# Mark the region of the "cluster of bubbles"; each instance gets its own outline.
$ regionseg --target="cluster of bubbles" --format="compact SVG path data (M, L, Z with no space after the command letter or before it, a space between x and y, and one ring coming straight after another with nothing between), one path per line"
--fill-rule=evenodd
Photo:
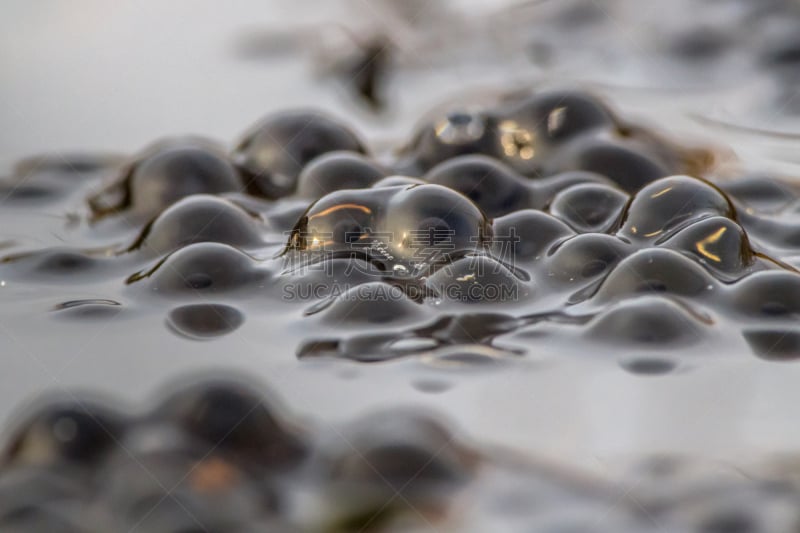
M5 532L109 533L139 531L150 533L227 532L232 533L402 531L487 531L698 532L795 531L800 517L800 490L795 467L754 478L729 470L703 476L692 462L662 458L640 464L617 484L505 454L481 452L431 416L398 409L374 412L350 423L319 427L307 424L263 393L263 387L238 378L215 378L171 383L150 409L130 409L99 398L71 395L38 404L19 416L0 458L0 528Z
M94 323L133 309L162 314L173 333L200 342L233 333L247 321L302 323L297 358L330 357L372 363L406 356L444 367L515 361L533 347L549 346L567 357L608 354L630 373L672 372L690 355L731 346L769 360L790 360L800 355L800 278L796 216L800 195L790 181L763 175L715 176L714 151L677 144L648 129L622 120L599 99L579 90L511 94L491 107L450 112L424 122L406 145L391 155L374 153L343 123L314 111L293 111L267 116L231 151L207 139L188 137L158 141L130 159L81 157L28 159L2 187L10 209L40 211L51 205L77 205L73 244L9 252L0 263L0 278L6 290L59 287L67 280L108 296L60 302L52 311L57 318ZM173 392L146 413L134 413L74 395L33 410L9 436L0 473L0 526L3 531L344 531L391 530L454 523L458 531L483 530L503 523L533 531L562 526L582 527L617 498L612 489L550 469L503 463L455 442L438 421L412 413L382 413L356 421L351 431L306 429L246 383L214 380L172 387ZM798 489L792 480L766 485L750 481L696 487L699 500L687 499L672 470L658 467L643 484L644 508L613 507L611 531L648 531L654 522L685 531L754 531L778 517L795 528ZM562 512L531 503L551 499Z
M312 323L316 338L304 338L297 356L336 356L371 361L459 347L467 352L504 340L507 355L521 354L532 341L578 348L587 341L612 351L622 348L678 356L675 347L697 346L731 334L763 359L793 359L800 340L792 322L798 310L797 237L790 215L798 209L794 186L775 177L755 176L721 179L714 175L714 151L676 144L651 130L621 119L595 96L575 89L509 94L490 107L455 110L422 123L409 142L393 154L370 155L366 143L341 122L315 111L289 111L270 115L251 128L231 152L204 138L175 138L157 142L125 162L28 160L18 167L20 175L36 165L31 180L7 185L10 199L43 202L63 197L66 177L55 186L57 175L90 172L113 176L88 195L86 215L96 236L129 235L124 242L88 250L65 246L7 256L0 267L4 279L17 284L80 275L84 281L118 279L120 293L133 301L154 298L179 304L168 312L167 323L174 332L195 339L212 338L235 330L251 315L240 308L263 297L271 307L303 308L297 319ZM116 299L66 302L58 307L63 314L98 314L119 312Z

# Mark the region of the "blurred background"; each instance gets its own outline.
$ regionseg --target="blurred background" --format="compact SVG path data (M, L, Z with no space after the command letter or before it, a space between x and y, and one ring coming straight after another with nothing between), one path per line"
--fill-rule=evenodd
M46 150L105 150L131 152L160 136L193 132L232 142L248 124L271 109L314 105L347 117L376 144L405 136L424 111L466 92L471 99L498 90L544 84L580 83L624 102L626 111L679 127L686 116L689 130L698 124L733 125L762 132L799 133L800 8L795 0L661 0L644 3L633 0L303 0L241 0L223 5L207 0L158 2L44 1L6 0L0 9L0 123L0 157L6 160ZM770 157L798 159L770 146Z
M157 137L188 132L205 134L226 141L233 140L244 128L268 111L297 106L322 107L378 130L391 127L407 104L430 101L449 93L458 83L452 72L437 77L437 66L418 64L415 68L431 78L424 86L392 87L394 108L378 118L348 97L347 62L359 62L361 49L375 43L388 50L391 44L379 37L394 39L407 49L436 18L446 27L454 22L450 9L465 16L502 7L506 2L457 1L449 2L334 0L306 0L302 2L250 0L222 4L208 0L163 2L43 1L12 0L3 3L0 21L0 120L4 126L0 138L0 153L6 160L40 151L73 149L133 151Z

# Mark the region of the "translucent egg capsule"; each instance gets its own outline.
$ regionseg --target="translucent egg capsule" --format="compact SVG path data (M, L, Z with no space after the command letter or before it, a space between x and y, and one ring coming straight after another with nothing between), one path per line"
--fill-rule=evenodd
M483 154L489 156L499 157L502 152L501 140L497 122L494 117L483 111L467 111L455 110L423 126L415 135L406 152L411 156L414 166L425 172L437 164L457 156L471 154Z
M187 385L172 393L159 405L153 414L159 419L166 420L177 425L185 431L206 443L210 451L226 454L243 464L249 464L273 468L284 468L295 464L305 456L306 446L299 431L284 419L279 405L271 405L268 399L253 386L234 379L220 378Z
M57 401L39 408L18 423L2 456L3 463L47 465L65 462L81 466L89 466L97 461L110 451L126 429L127 421L125 416L111 408L94 402L71 399L62 401Z
M734 286L733 299L733 309L747 317L769 321L784 320L795 322L800 311L800 276L793 272L777 270L755 273L745 278Z
M615 237L602 234L588 234L579 234L579 235L566 239L549 252L545 265L548 279L562 283L577 284L588 281L593 281L605 276L615 268L619 262L634 251L632 247Z
M600 174L586 171L574 170L576 171L560 171L552 175L537 177L531 184L535 191L535 195L541 203L535 207L542 209L546 208L557 194L573 186L583 184L591 184L604 185L615 187L616 185L612 180Z
M208 141L193 139L169 139L149 147L134 161L128 166L119 179L89 199L89 203L97 216L123 211L128 211L137 216L147 218L154 216L181 198L194 194L213 194L238 190L241 186L237 172L224 153Z
M324 312L323 321L328 324L337 327L372 325L374 327L385 325L396 326L400 324L419 321L429 317L425 308L411 300L400 287L395 286L379 281L372 281L355 286L338 296Z
M206 297L211 294L221 294L248 286L255 287L262 283L266 277L266 273L257 269L254 260L247 254L233 247L221 243L205 242L187 246L171 254L150 269L133 275L127 281L137 287L141 284L147 287L151 293L178 296Z
M618 234L626 239L643 243L657 244L664 241L677 231L697 221L714 216L720 216L732 219L736 218L734 207L728 198L714 186L703 180L687 176L672 176L655 181L638 192L633 198L624 217L623 224Z
M612 139L600 137L585 137L577 140L547 162L546 168L547 173L580 170L600 174L607 177L623 190L629 193L634 193L651 182L678 172L680 168L671 161L667 161L648 145L635 139Z
M230 201L210 195L194 195L176 203L162 213L143 229L142 233L130 249L140 249L148 254L160 256L192 243L203 242L217 242L239 247L253 247L259 245L262 241L257 228L257 219Z
M595 298L598 303L617 301L638 293L668 293L672 295L697 298L712 291L718 285L712 276L696 262L675 251L657 248L640 250L619 263L604 281Z
M738 202L757 211L765 213L776 213L789 206L795 201L798 195L797 186L788 181L782 181L769 175L749 175L743 177L722 181L718 184L721 190Z
M386 207L384 229L394 239L389 248L391 255L401 262L409 264L413 267L424 266L433 262L450 261L468 252L483 248L488 245L492 236L492 229L489 221L483 212L466 197L450 189L437 185L421 185L400 189L389 201Z
M485 255L477 255L462 258L441 268L428 278L425 283L435 297L442 300L467 304L492 304L509 306L529 298L534 290L528 283L529 275L519 269L513 269Z
M318 199L332 192L343 189L360 189L370 187L386 176L386 171L373 161L359 153L342 151L337 151L324 154L316 158L303 168L298 179L297 195L304 198Z
M541 211L526 208L507 215L494 220L493 226L492 255L496 258L504 262L513 264L518 261L531 261L540 258L557 242L575 235L574 231L559 219Z
M367 247L361 245L372 242L381 231L385 215L385 206L391 196L403 187L387 187L358 191L346 190L333 192L313 203L300 218L291 232L287 246L287 251L317 252L325 256L332 256L365 255Z
M704 323L677 303L659 296L642 296L620 302L591 322L587 334L590 338L627 346L651 347L657 349L667 346L675 347L688 345L702 340L704 333Z
M741 277L748 273L755 260L754 254L750 246L746 233L737 223L730 219L718 216L705 219L692 224L679 232L663 244L663 246L682 252L695 259L703 265L720 280L727 281L732 281Z
M346 126L321 112L297 110L278 113L268 116L251 128L237 147L232 156L241 173L248 191L252 194L269 198L278 198L291 194L296 190L298 177L304 166L321 154L341 150L364 153L366 149L360 139Z
M541 167L542 159L551 153L555 148L580 135L615 126L615 121L609 110L598 100L589 94L578 91L563 91L558 90L540 92L513 100L500 107L496 112L499 117L498 126L502 160L525 175L536 174Z
M562 220L576 231L582 233L596 232L603 233L614 230L628 201L628 195L615 188L599 184L583 184L570 187L557 194L549 206L550 213Z
M520 124L524 124L537 138L545 141L558 142L598 129L616 126L616 121L608 107L599 99L588 93L577 90L546 90L512 100L497 112L503 116L514 117Z
M539 203L533 197L535 193L526 180L512 169L495 159L481 155L469 155L452 158L432 168L424 177L427 182L448 187L463 194L483 210L490 217L502 216L524 208L534 207Z
M287 251L294 250L320 252L327 257L346 255L364 257L388 270L402 269L409 270L453 257L486 245L491 235L491 227L487 218L469 199L450 189L437 185L414 185L379 188L359 191L342 191L328 195L312 205L296 226L289 240Z
M167 324L173 331L182 336L195 340L202 340L211 339L231 333L240 327L245 319L244 314L234 307L221 304L191 304L181 306L171 310L167 318Z

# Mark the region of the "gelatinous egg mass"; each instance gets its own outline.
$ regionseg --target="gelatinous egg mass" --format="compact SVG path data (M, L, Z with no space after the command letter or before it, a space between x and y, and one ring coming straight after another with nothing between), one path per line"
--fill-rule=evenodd
M437 262L446 261L482 246L491 239L491 224L482 211L467 198L444 186L424 184L420 185L383 187L363 192L343 191L325 196L311 206L295 226L288 243L287 252L297 251L314 252L324 257L363 257L387 270L410 271Z
M44 32L30 27L34 17L3 17L3 95L34 97L56 84L58 97L25 116L30 132L9 118L4 139L57 133L66 124L74 134L26 159L0 167L0 390L7 391L0 412L0 533L497 533L797 533L800 529L797 385L800 368L800 139L800 4L795 0L472 2L464 13L451 10L460 2L378 1L293 3L298 19L284 29L272 1L251 21L268 26L247 45L271 57L225 68L177 31L160 40L157 4L126 6L90 20L81 10L48 10ZM124 141L123 154L59 153L86 124L51 116L76 110L68 84L73 71L103 117L109 145ZM110 120L119 107L108 87L138 92L151 85L161 91L124 123ZM226 42L237 6L224 6L203 29L204 43ZM165 136L139 150L138 135L181 131L177 115L223 138ZM288 53L318 64L310 98ZM134 67L137 53L156 50L164 76ZM354 109L339 98L355 86L379 107ZM94 58L114 59L115 74L98 79L85 71ZM714 459L710 474L678 459L693 451ZM186 28L198 26L203 2L179 10ZM81 53L43 53L48 42L79 42ZM148 31L119 31L144 12ZM106 33L132 49L100 46L95 39ZM202 84L180 74L181 64L205 76ZM34 36L36 47L17 40L15 26ZM168 55L172 41L186 47L179 59ZM35 2L7 2L24 14ZM329 79L329 72L352 74L353 80ZM352 8L367 18L351 27ZM17 81L39 83L29 95ZM554 80L584 80L559 88ZM640 452L658 455L639 465ZM59 393L36 401L41 389ZM285 83L286 99L272 97Z

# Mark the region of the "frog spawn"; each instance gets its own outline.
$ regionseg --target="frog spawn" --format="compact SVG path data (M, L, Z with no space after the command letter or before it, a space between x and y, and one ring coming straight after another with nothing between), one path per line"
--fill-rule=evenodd
M0 463L0 527L5 531L127 531L136 527L148 532L171 532L199 528L206 531L247 531L268 524L280 531L313 531L358 517L381 506L397 489L417 505L446 506L451 491L470 482L481 456L455 440L448 429L431 417L407 412L384 413L357 421L352 427L326 433L303 426L259 386L241 378L214 378L173 383L150 410L136 410L105 407L103 403L72 395L69 400L53 400L32 409L17 421ZM390 414L392 432L380 430L375 423L386 419ZM342 448L334 439L344 434L350 444ZM316 505L298 505L310 496ZM313 509L329 509L322 517Z
M420 185L382 187L365 192L341 191L324 197L309 208L292 232L286 253L309 252L341 257L353 254L363 258L389 274L414 273L429 268L434 264L478 249L491 238L491 227L485 215L468 199L441 185Z
M297 266L341 260L350 272L326 290L326 299L308 308L308 314L326 313L330 324L343 315L355 326L393 322L403 316L420 328L432 318L423 308L432 303L461 304L479 302L518 307L521 316L563 315L563 307L593 301L577 309L594 314L603 312L603 298L617 282L607 278L624 258L643 248L664 247L694 259L721 281L729 284L758 269L775 267L754 253L742 228L737 224L734 206L716 187L690 177L671 177L655 181L630 199L623 191L592 174L563 174L539 180L526 179L509 165L481 154L455 157L433 167L421 180L401 178L380 179L381 171L362 158L342 152L324 156L300 175L300 195L317 196L327 168L344 168L343 172L354 175L358 189L323 195L306 210L292 231L282 258ZM182 208L180 203L153 221L132 249L147 249L148 239L164 250L175 249L191 240L224 242L242 248L257 249L260 237L252 216L232 206L212 207L213 199L203 200L185 199L186 205L208 206L209 216L200 216L202 209ZM153 293L178 294L172 286L188 294L214 287L213 294L229 293L256 280L262 286L270 276L253 259L230 262L210 274L202 261L182 261L179 253L154 269L135 275L130 281L150 279ZM670 287L655 278L635 283L631 289L613 289L615 299L638 292L645 286L672 294ZM194 321L211 330L234 330L215 318L213 309L201 312ZM165 228L181 228L181 208L201 231L171 236ZM611 124L601 120L584 134L556 135L550 142L589 135ZM335 346L364 350L387 345L349 341ZM294 270L292 280L280 275L280 284L306 283L307 275ZM177 332L175 316L190 324L192 315L176 310L169 322ZM377 283L372 291L350 291L352 283ZM224 281L225 272L238 272L235 285ZM399 301L423 303L417 311ZM221 217L236 223L208 224ZM353 357L369 360L370 354L348 354ZM354 270L360 271L358 278L349 279ZM190 273L183 264L195 264ZM553 218L540 214L543 207ZM491 222L486 211L498 218Z
M436 320L464 312L488 315L502 308L526 325L562 320L581 327L619 302L643 292L680 302L694 318L722 310L735 321L749 320L725 308L741 281L761 270L791 269L790 265L762 253L777 243L781 251L794 249L793 233L775 221L776 214L790 208L793 191L777 182L758 198L746 179L726 185L735 202L708 180L667 174L690 168L691 152L618 117L601 101L582 91L545 91L507 96L495 105L447 114L422 125L396 160L372 160L363 142L337 119L308 110L272 114L250 130L228 156L216 143L200 138L169 139L150 146L132 158L109 185L89 199L99 228L116 219L148 221L137 238L102 253L66 249L11 257L0 266L9 279L53 278L87 268L105 279L126 268L129 297L166 298L180 304L167 312L165 323L175 332L196 341L234 332L244 321L244 303L293 290L285 305L299 302L307 319L335 331L336 317L346 317L346 335L333 331L337 347L385 347L395 321L408 331L435 331ZM359 342L365 326L386 342ZM681 282L666 274L668 266L688 276ZM441 347L441 334L422 345ZM347 353L351 357L369 360L374 354Z
M67 275L129 272L125 306L177 304L166 313L168 326L184 337L200 341L236 331L246 315L236 306L274 300L275 288L326 285L324 293L300 300L305 330L324 338L307 338L296 354L304 360L330 355L367 363L407 357L449 373L474 367L482 374L501 364L524 362L530 347L592 346L586 359L615 359L629 373L652 375L680 371L728 321L743 333L737 341L768 362L794 360L799 344L796 324L799 278L784 258L796 253L796 231L783 216L796 211L796 190L776 180L757 192L748 180L716 184L703 179L670 174L684 169L681 150L615 118L591 98L566 99L566 110L543 96L543 127L508 109L540 108L535 94L520 103L433 122L399 160L377 164L344 125L327 123L336 139L301 141L308 150L297 165L271 159L307 121L299 115L273 140L255 130L229 157L217 146L193 138L159 144L138 155L92 205L99 228L116 217L149 221L138 237L125 241L103 258L89 251L59 248L10 258L1 265L4 279L41 281ZM122 520L125 532L164 496L162 485L175 486L180 502L210 530L245 531L245 521L297 531L284 471L310 478L315 496L337 511L311 520L341 529L390 526L417 512L403 505L380 506L396 489L434 524L487 465L482 457L452 442L438 424L416 414L386 412L344 432L362 455L342 446L322 447L307 433L261 407L258 394L229 384L208 383L184 389L141 416L84 402L44 409L22 423L8 446L0 480L0 522L5 530L82 531L87 510L111 509L95 519ZM709 514L656 500L663 519L713 531L766 523L748 509L713 508ZM197 526L172 499L141 523L149 531L186 530ZM587 526L571 512L608 507L602 498L547 516L524 515L524 527ZM55 306L58 316L119 303L97 299ZM644 528L635 510L614 512L614 527ZM281 199L273 203L234 192L249 184L256 195ZM157 482L141 477L140 464L158 473ZM139 464L120 454L116 442L135 453ZM501 288L509 298L492 297L485 287ZM281 230L295 229L270 250ZM241 181L262 171L266 181ZM207 445L224 440L209 457Z
M103 188L89 197L88 202L96 218L123 213L132 219L145 220L151 218L180 199L193 194L214 194L239 190L241 186L238 174L222 148L211 140L191 137L166 139L146 147L125 166L120 173Z
M216 377L170 383L149 408L109 407L109 402L74 395L37 405L18 418L0 461L0 529L13 532L52 531L75 533L128 532L133 528L152 533L201 530L241 532L390 531L431 528L482 531L486 527L542 532L592 527L591 531L739 531L758 530L791 531L798 521L796 471L783 465L776 473L756 476L672 457L637 464L622 480L637 489L636 501L619 501L619 481L600 479L552 464L524 460L505 450L476 448L437 415L408 408L373 411L345 424L308 426L260 385L238 377Z
M402 274L421 279L424 289L405 280L406 291L396 292L407 305L374 296L381 290L368 291L355 299L352 291L310 312L330 312L331 320L341 326L335 317L362 317L373 325L380 315L401 326L415 320L423 331L432 304L440 313L471 303L496 304L505 309L515 309L521 326L557 321L557 337L572 320L585 335L602 344L654 347L693 345L713 337L716 312L727 312L728 286L761 270L781 269L777 262L754 252L730 199L706 181L686 176L673 176L654 181L631 198L614 187L593 183L572 185L555 195L549 206L550 215L534 210L520 210L492 221L491 239L476 239L475 224L465 225L464 243L484 242L480 247L463 248L464 255L438 250L444 260L421 264L406 262L400 254L383 255L383 251L392 250L389 241L357 257L377 264L373 289L387 288ZM328 252L341 259L359 240L361 228L383 221L396 192L372 189L361 192L347 191L324 197L306 213L312 222L317 213L324 213L326 226L312 224L304 217L292 237L286 253L322 252L326 245L333 245ZM407 338L410 332L390 334L374 330L375 336L354 334L348 340L327 340L322 346L332 355L372 361L370 352L390 358L397 354L387 347L396 339ZM422 353L442 348L438 342L420 347ZM421 195L431 185L415 185L410 187ZM504 245L502 237L514 230L509 247ZM422 302L419 312L413 313L413 300ZM661 329L666 337L646 336ZM310 355L303 346L298 353L303 357ZM348 228L357 239L347 241ZM345 231L335 229L339 223L347 227ZM336 235L327 241L321 234Z

